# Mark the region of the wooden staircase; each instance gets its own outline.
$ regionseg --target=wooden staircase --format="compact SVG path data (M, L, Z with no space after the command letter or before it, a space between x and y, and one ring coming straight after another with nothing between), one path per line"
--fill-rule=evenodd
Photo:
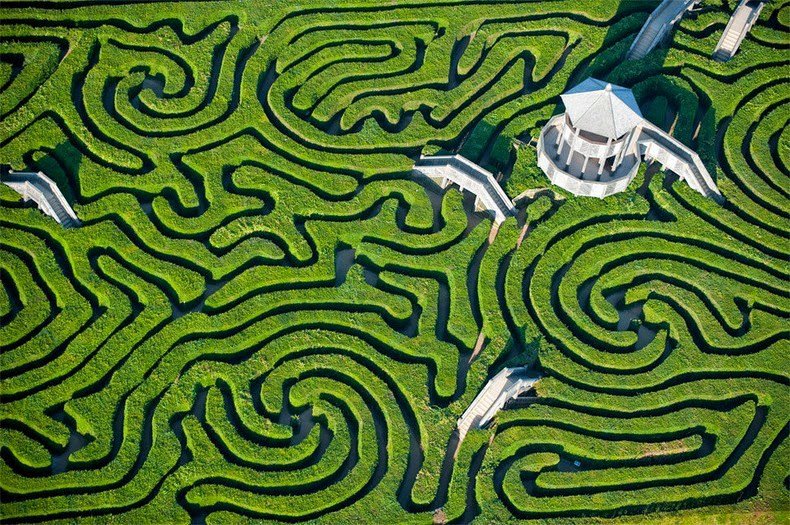
M734 56L746 35L758 18L764 3L760 0L742 0L739 5L733 13L714 51L712 56L715 60L723 62L730 60Z
M681 19L684 13L696 4L700 0L663 0L648 18L632 44L626 56L627 60L637 60L643 58L662 41L676 22Z
M76 227L81 224L75 213L56 184L42 172L17 172L11 171L2 177L2 182L19 193L25 201L32 200L36 203L41 211L55 219L58 223L67 228Z

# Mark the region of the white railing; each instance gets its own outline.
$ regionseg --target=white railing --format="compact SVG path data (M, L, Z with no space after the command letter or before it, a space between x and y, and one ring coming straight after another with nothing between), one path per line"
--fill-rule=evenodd
M529 379L521 378L508 388L502 391L495 402L491 406L482 416L477 425L482 428L490 422L499 410L501 410L509 400L515 397L532 387L537 379ZM506 369L510 374L516 369Z
M618 177L607 181L584 180L580 175L574 175L559 167L547 150L545 146L547 132L553 127L556 127L559 120L564 115L558 115L549 120L539 136L537 149L538 155L538 165L546 174L552 183L576 195L588 196L600 198L625 190L638 171L639 162L634 162L631 166L632 159L626 158L618 169ZM622 147L628 147L624 143Z
M713 52L713 57L718 59L727 60L731 59L737 51L746 35L757 20L763 7L763 2L755 0L742 0L731 16L725 29ZM734 37L731 33L736 33Z
M536 372L531 372L525 366L515 368L504 368L492 378L487 383L458 420L457 425L461 441L473 425L481 429L490 422L499 410L503 408L509 399L517 396L531 387L541 378ZM508 385L512 380L512 384Z
M646 121L643 127L643 131L637 142L645 149L645 156L657 160L665 167L677 173L694 189L700 193L718 200L722 198L719 189L703 163L698 154L673 137L654 125Z
M458 421L458 425L460 426L474 418L475 413L479 411L479 405L481 400L492 390L496 389L500 384L504 384L509 373L509 369L503 369L490 380L486 384L470 405L464 412Z
M65 198L55 182L48 177L42 172L21 172L9 171L9 179L1 181L22 195L25 201L32 200L36 203L41 211L52 217L59 223L63 223L62 217L57 213L56 208L61 208L68 218L76 224L80 223L76 214Z
M59 220L57 214L53 209L42 191L28 181L16 182L9 181L4 183L22 195L24 201L34 200L41 211Z
M618 154L625 146L626 140L623 138L609 142L599 142L593 141L585 137L581 133L575 136L575 131L569 124L561 126L562 132L561 140L566 142L573 150L578 152L585 156L604 159Z
M545 125L539 136L537 150L537 163L552 183L576 195L602 198L626 189L638 171L642 155L647 159L655 159L668 169L677 173L695 190L705 196L721 202L722 196L716 184L697 153L692 150L679 141L645 119L634 132L631 141L626 141L623 146L626 151L630 151L634 140L639 144L637 154L626 156L616 171L617 177L602 181L584 179L582 173L571 173L559 166L553 157L554 138L549 136L550 131L559 127L559 122L563 115L556 115Z
M415 165L414 169L433 179L447 180L456 184L460 187L473 193L484 208L493 212L497 223L503 222L507 217L515 214L515 207L512 202L491 173L460 155L447 155L443 156L421 156L420 161Z

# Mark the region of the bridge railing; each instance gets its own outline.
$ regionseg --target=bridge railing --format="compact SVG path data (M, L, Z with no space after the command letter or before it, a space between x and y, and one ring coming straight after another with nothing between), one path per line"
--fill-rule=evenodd
M641 41L646 33L652 28L656 29L656 32L646 44L646 53L656 47L667 34L675 23L682 17L683 13L700 0L663 0L649 16L640 30L628 51L627 57L632 59L635 49L642 43ZM668 14L675 14L668 20L662 20ZM659 24L659 27L655 28L653 24Z
M748 32L757 20L763 7L763 2L756 0L741 0L738 6L733 13L728 22L713 52L713 57L723 60L728 60L734 56ZM731 31L738 31L735 41L730 47L725 47L725 44ZM736 27L737 23L741 27Z
M54 181L53 181L42 172L17 172L12 170L2 182L14 189L23 196L25 200L34 200L42 211L51 216L60 223L60 218L55 208L59 206L74 223L79 224L80 222L76 214Z
M501 222L510 215L515 215L515 207L512 202L491 173L460 155L445 155L443 156L422 156L414 168L419 171L431 177L441 177L457 184L462 188L474 193L479 200L483 202L486 208L494 212L497 222Z
M652 142L658 148L663 150L674 158L674 165L667 166L673 171L677 171L679 175L684 175L684 179L697 191L716 200L721 200L722 196L716 184L698 154L659 128L646 122L639 140L640 143ZM667 163L658 158L663 165ZM682 169L688 170L683 174ZM693 183L688 177L693 178Z

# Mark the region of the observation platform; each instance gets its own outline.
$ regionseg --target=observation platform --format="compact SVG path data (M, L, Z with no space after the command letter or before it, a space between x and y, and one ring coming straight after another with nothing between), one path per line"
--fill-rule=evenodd
M551 118L540 132L537 147L537 164L554 184L576 195L602 198L625 190L638 172L641 161L658 161L663 167L676 173L696 191L721 203L722 196L698 154L670 135L644 118L630 89L604 82L590 77L560 96L567 111Z
M565 164L565 155L559 151L558 137L562 129L562 124L565 114L560 114L552 118L543 129L540 135L537 148L538 154L538 165L547 175L552 183L575 194L602 198L624 190L637 173L640 160L636 154L630 153L623 156L619 165L614 169L615 157L603 159L588 156L587 160L579 151L572 151L569 164ZM578 135L576 146L582 149L592 149L600 147L607 147L606 141L597 141L589 137ZM603 161L603 169L600 168Z
M22 196L24 201L33 200L41 211L53 218L64 227L75 227L81 224L76 214L65 198L55 182L48 177L42 172L18 172L10 171L8 175L2 176L2 182L13 189Z
M480 211L488 210L493 213L495 223L500 224L509 217L515 215L516 209L512 202L491 173L460 155L447 155L445 156L421 156L414 169L438 183L440 187L445 188L452 183L456 184L463 190L469 191L475 195L475 210Z

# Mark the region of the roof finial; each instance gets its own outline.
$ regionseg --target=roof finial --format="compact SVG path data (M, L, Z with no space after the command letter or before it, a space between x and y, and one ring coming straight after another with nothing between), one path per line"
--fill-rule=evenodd
M612 91L612 87L611 83L607 83L605 87L605 91L609 92Z

